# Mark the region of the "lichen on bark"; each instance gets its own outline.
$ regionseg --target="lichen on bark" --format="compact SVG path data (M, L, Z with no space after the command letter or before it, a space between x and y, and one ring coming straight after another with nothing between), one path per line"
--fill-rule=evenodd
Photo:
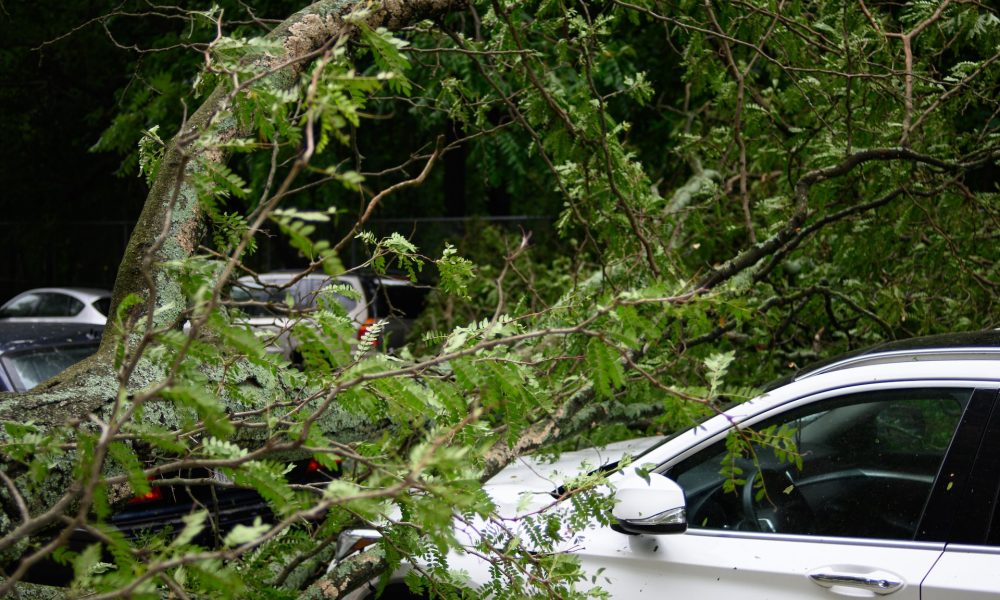
M112 315L125 298L133 294L143 301L130 307L123 317L139 324L140 332L123 333L109 326L96 354L28 393L0 393L0 421L20 423L31 421L44 429L93 430L110 417L109 411L118 398L128 398L163 380L167 372L162 365L142 357L122 390L115 362L122 335L128 335L127 343L134 348L136 334L141 337L145 311L152 311L152 328L181 328L188 300L169 266L193 256L206 232L205 214L189 177L209 163L223 163L227 152L193 143L197 136L210 130L228 140L244 135L230 109L238 99L227 81L213 91L183 125L177 137L169 143L119 267L112 298ZM356 7L369 7L366 19L370 27L396 27L464 6L464 0L418 0L411 2L388 2L372 5L352 0L320 0L295 14L268 34L270 38L282 42L283 55L255 57L264 68L275 69L260 84L288 89L298 84L312 54L354 29L341 18ZM68 452L50 468L44 485L23 499L34 516L56 504L73 480L74 453ZM377 427L362 416L341 409L334 403L315 425L332 434L343 433L343 439L358 439ZM270 381L250 367L239 385L253 387L253 395L262 402L287 401L289 396L308 397L308 390L288 390L281 381ZM169 429L183 424L185 410L155 398L144 406L143 418ZM23 519L8 487L0 487L0 537L9 534ZM0 454L0 467L18 488L26 476L24 466ZM29 535L0 553L0 563L16 558L32 540ZM231 411L242 407L224 397ZM246 429L262 441L261 429Z

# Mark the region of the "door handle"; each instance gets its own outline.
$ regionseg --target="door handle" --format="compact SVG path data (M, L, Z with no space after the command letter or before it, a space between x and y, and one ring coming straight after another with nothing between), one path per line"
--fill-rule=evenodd
M859 574L826 570L809 574L809 578L818 585L829 588L840 586L861 589L880 595L886 595L897 591L903 587L903 583L894 574L878 571L863 574Z

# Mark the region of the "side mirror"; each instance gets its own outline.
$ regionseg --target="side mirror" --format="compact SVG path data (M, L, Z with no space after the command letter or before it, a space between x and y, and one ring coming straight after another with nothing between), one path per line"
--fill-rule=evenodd
M624 473L616 486L616 503L612 512L615 522L612 528L623 533L632 534L658 534L681 533L687 530L685 497L682 489L673 481L665 476L654 473L648 473L648 479L638 475L633 472Z

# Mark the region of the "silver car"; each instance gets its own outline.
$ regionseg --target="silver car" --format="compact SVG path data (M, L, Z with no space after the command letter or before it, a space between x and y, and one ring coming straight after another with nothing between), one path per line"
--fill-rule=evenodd
M103 289L67 287L45 287L25 291L9 300L0 307L0 320L12 322L62 322L98 325L102 326L106 323L111 301L111 292Z

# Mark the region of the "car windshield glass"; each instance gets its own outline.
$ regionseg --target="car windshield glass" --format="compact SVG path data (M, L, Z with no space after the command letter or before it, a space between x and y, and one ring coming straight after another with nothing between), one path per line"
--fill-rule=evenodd
M285 289L279 286L264 288L246 284L239 287L234 287L231 293L232 300L238 303L249 303L240 305L241 310L251 317L262 317L283 315L287 306L287 297L292 296L295 310L307 310L317 307L317 299L333 297L346 311L350 311L356 306L357 302L340 294L320 294L321 290L332 282L329 280L315 281L311 279L305 279Z
M53 348L25 354L3 357L8 372L12 374L19 390L28 390L97 351L98 345L87 345L58 348Z

